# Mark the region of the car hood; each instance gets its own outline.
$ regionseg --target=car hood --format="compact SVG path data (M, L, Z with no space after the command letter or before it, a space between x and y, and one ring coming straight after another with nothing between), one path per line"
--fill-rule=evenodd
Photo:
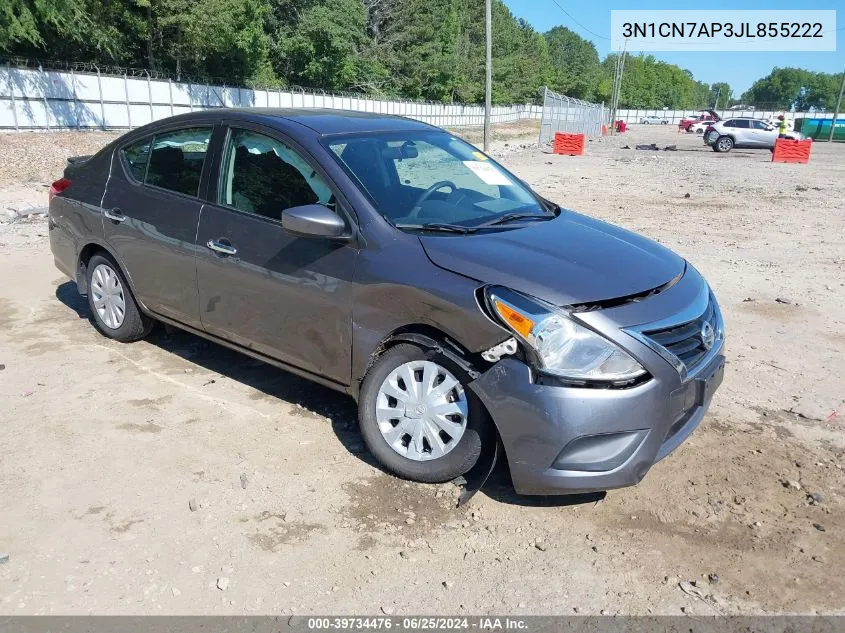
M475 279L481 282L504 286L561 306L594 302L643 293L667 283L684 271L685 263L682 258L654 241L614 226L565 209L555 220L535 222L518 229L462 236L421 236L420 240L429 258L437 266Z

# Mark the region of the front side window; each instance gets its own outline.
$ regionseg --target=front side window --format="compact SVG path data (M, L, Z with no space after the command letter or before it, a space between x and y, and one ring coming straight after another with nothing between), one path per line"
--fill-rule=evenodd
M219 203L247 212L278 220L285 209L310 204L321 204L332 207L334 201L332 191L325 182L299 154L280 141L265 135L246 130L233 129L227 144L219 195Z
M180 130L156 135L153 140L144 183L172 191L193 196L198 196L202 170L212 131L211 127Z
M370 196L383 216L396 225L420 226L429 223L446 223L472 227L487 223L511 213L549 215L547 211L533 194L517 179L469 144L445 132L423 131L350 136L333 139L327 145L338 160Z
M766 123L762 121L754 120L752 123L754 129L768 130L770 128L769 127Z
M146 138L120 150L127 168L134 180L140 182L144 182L149 156L149 152L152 138Z

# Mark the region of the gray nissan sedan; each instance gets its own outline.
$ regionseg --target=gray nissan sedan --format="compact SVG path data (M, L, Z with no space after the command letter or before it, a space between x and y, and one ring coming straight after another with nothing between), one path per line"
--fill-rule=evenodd
M370 451L387 471L420 482L444 482L474 471L502 446L516 491L522 494L580 493L637 484L650 467L680 445L700 423L723 376L723 319L709 286L689 262L651 240L560 207L543 198L489 157L447 131L404 118L327 110L248 109L195 112L162 120L129 132L90 157L73 158L50 190L49 235L56 264L87 297L94 325L106 336L125 343L145 338L156 321L171 324L350 395L358 401L360 431Z

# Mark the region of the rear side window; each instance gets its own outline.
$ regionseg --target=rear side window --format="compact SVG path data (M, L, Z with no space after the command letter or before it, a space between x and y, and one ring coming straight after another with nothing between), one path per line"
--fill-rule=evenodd
M145 177L151 142L152 138L146 138L122 150L122 156L127 168L134 179L139 182L143 182Z
M201 175L212 131L210 127L179 130L157 135L153 139L144 183L172 191L193 196L198 196Z
M749 121L744 119L739 119L734 122L735 123L733 127L740 128L749 128Z

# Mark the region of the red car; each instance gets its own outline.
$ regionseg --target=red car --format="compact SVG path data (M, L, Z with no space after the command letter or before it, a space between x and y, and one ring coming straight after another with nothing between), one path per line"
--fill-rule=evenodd
M715 122L721 120L718 114L712 110L703 111L697 116L682 119L679 125L679 129L687 132L693 124L702 121L711 121Z

